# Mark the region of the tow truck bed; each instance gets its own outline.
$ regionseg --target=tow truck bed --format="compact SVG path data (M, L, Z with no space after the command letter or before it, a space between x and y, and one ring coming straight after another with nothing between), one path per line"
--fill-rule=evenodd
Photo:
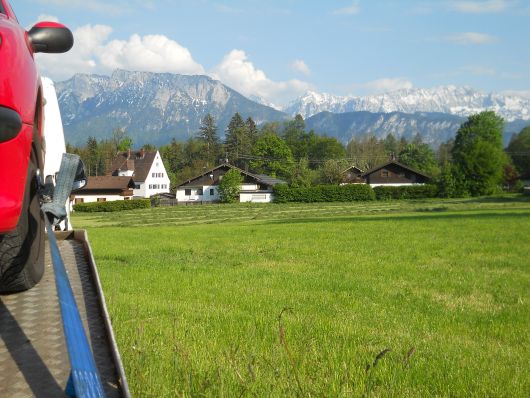
M70 373L70 369L56 289L54 273L49 252L47 247L45 261L45 275L38 285L26 292L0 297L0 397L58 397L65 396L64 391ZM127 384L118 350L114 338L95 264L85 231L78 230L67 232L57 232L56 236L84 326L107 397L130 397Z

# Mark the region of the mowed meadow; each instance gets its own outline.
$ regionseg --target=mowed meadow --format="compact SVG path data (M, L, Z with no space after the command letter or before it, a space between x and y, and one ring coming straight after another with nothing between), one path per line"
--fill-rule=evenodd
M242 396L419 397L431 396L526 397L530 391L530 199L518 195L492 198L360 203L178 206L116 213L74 214L74 227L88 229L132 395L140 397Z

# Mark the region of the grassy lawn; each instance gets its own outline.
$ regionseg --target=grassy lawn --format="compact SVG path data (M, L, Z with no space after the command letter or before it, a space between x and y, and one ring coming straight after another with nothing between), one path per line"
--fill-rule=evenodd
M72 218L76 228L88 228L133 397L205 396L394 396L398 397L451 396L486 396L527 397L530 390L530 200L521 197L510 196L496 198L335 204L281 205L227 205L187 206L105 214L77 214Z

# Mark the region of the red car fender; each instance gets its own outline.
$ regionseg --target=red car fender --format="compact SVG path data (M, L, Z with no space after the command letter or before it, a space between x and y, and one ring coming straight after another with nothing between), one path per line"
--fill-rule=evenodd
M0 144L0 207L2 211L0 218L0 233L5 233L15 228L19 218L22 205L26 182L27 171L33 138L33 126L38 106L39 111L37 114L40 120L41 115L42 104L37 100L40 87L40 80L33 56L29 46L26 32L18 24L13 16L9 17L0 14L0 56L2 65L0 69L0 105L16 111L22 119L23 126L19 134L14 138ZM41 139L41 134L39 130L36 139ZM39 126L43 125L38 119ZM42 158L41 154L37 155Z
M7 142L0 145L0 205L2 208L2 218L0 218L0 232L8 232L16 227L20 215L25 187L26 183L27 171L33 138L33 125L24 124L21 131L17 137Z

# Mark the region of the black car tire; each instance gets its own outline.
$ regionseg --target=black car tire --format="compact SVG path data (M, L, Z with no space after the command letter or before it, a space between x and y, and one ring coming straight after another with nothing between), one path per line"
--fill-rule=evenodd
M37 172L39 168L37 154L41 146L34 142L29 163L23 205L18 224L15 230L0 236L0 294L15 293L29 289L39 282L44 272L44 220L40 210L40 206L37 179Z

